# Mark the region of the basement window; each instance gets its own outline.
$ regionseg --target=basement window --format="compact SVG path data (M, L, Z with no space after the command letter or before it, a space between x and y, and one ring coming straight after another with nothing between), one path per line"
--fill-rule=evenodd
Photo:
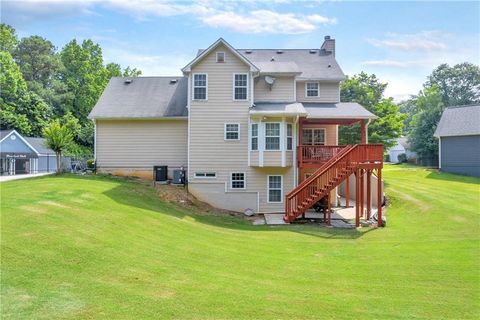
M231 173L230 185L231 189L245 189L245 184L246 186L245 179L245 173L241 172L240 173L236 172L238 173Z
M216 178L216 172L195 172L195 178Z

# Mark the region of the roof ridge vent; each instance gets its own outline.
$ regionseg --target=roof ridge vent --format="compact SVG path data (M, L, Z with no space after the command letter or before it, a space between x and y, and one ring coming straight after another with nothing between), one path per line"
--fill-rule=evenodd
M309 52L310 54L314 54L317 53L317 50L313 49L310 49Z
M247 54L251 54L252 52L252 50L246 50L245 53Z
M128 84L132 83L133 80L131 78L127 78L125 79L124 80L124 84Z
M176 79L171 79L170 82L170 84L175 84L179 81Z

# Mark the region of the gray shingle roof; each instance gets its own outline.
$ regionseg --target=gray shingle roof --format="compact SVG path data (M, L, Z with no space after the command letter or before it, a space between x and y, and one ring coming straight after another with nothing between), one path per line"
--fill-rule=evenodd
M308 114L307 118L319 118L342 119L374 119L378 117L373 114L364 108L364 107L357 103L351 102L341 102L337 103L303 103L304 106Z
M283 102L277 102L273 103L265 102L256 102L255 107L251 109L250 114L267 115L281 114L286 115L290 114L301 115L305 115L309 118L330 119L373 119L377 118L376 116L357 103L309 103L305 102L301 103Z
M41 154L45 154L49 153L51 154L55 154L55 152L44 145L45 140L44 138L34 137L24 137L27 142L34 148L35 148L37 152Z
M275 115L279 114L284 115L306 115L306 111L302 104L297 102L283 102L285 103L277 102L271 102L273 103L265 102L256 102L254 107L250 109L250 114L265 115Z
M177 77L145 77L125 78L115 77L110 80L94 108L88 118L97 119L101 118L116 119L120 118L127 119L182 117L187 117L187 78L181 76ZM125 79L131 79L131 83L125 83ZM173 84L172 80L177 80Z
M255 65L260 68L260 71L263 72L261 65L271 61L272 57L274 60L272 64L290 62L296 64L301 73L296 79L334 80L337 81L345 79L345 76L333 55L322 50L318 49L286 49L282 50L282 53L277 53L278 49L238 49L239 52Z
M479 135L480 135L480 105L474 105L472 106L451 107L444 110L434 135L437 137L450 136Z

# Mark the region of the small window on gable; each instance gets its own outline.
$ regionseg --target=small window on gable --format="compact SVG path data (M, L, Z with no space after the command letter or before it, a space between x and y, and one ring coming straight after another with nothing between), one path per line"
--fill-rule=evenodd
M317 82L307 82L306 85L306 96L309 97L319 97L319 83Z
M240 125L237 123L227 123L226 125L225 123L224 138L226 140L240 140Z
M217 63L221 63L225 62L225 52L216 52L216 61Z

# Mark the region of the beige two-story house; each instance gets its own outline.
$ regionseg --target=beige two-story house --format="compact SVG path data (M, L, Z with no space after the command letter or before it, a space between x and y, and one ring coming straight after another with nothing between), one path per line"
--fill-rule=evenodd
M188 190L198 198L217 207L241 212L248 209L258 212L286 212L286 220L293 220L320 199L326 197L334 201L337 185L350 176L369 178L374 169L380 174L381 146L366 145L367 125L375 116L357 103L340 103L340 82L346 78L335 58L335 40L327 36L321 47L316 49L236 49L221 38L205 49L198 51L197 56L181 70L182 76L162 77L112 78L90 115L95 123L95 155L98 172L120 175L129 175L152 179L153 165L167 165L170 173L175 169L183 168L187 171ZM360 123L362 129L361 146L338 146L338 126Z

